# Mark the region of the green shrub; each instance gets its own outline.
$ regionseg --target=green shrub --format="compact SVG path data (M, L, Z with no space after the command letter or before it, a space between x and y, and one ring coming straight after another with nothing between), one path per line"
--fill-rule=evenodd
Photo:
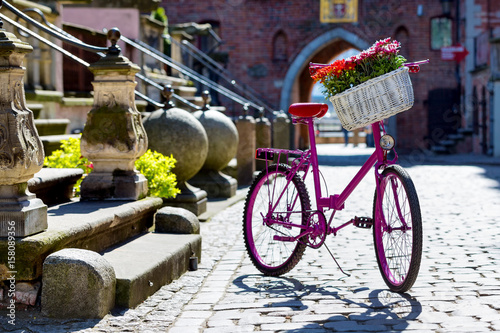
M149 150L135 162L135 167L147 178L148 182L149 195L167 198L174 197L181 191L176 188L177 183L175 174L172 171L175 165L176 161L172 156L168 157L154 151ZM70 139L61 141L61 148L55 151L49 156L44 158L44 166L54 168L81 168L85 174L90 173L93 168L93 164L86 158L81 155L79 138L68 138ZM75 192L79 194L81 179L75 185Z
M168 157L163 155L160 153L148 149L146 153L139 158L135 163L136 168L148 179L148 185L149 191L152 196L167 198L174 197L181 191L175 187L177 185L176 176L172 171L175 165L176 161L172 156Z

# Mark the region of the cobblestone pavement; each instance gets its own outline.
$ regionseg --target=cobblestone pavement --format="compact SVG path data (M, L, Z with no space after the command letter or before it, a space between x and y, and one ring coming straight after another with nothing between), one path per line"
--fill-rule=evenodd
M307 249L302 261L289 273L279 278L263 277L252 265L245 252L241 229L242 201L223 211L201 226L203 241L203 257L198 270L184 274L181 278L164 287L137 308L115 312L100 320L80 321L76 320L56 321L37 317L37 313L20 314L16 328L20 332L162 332L167 331L172 333L211 332L370 332L406 331L417 332L479 332L500 331L500 234L498 212L500 204L500 166L488 165L476 166L421 165L407 168L417 188L422 211L424 232L424 249L420 273L414 286L408 293L400 295L388 291L378 270L374 253L371 229L345 228L335 237L328 238L326 243L350 278L342 274L323 246L320 250ZM374 181L369 175L346 203L346 208L335 216L335 225L347 221L355 215L371 216ZM351 166L321 166L330 192L339 191L359 168ZM0 328L11 329L4 324Z

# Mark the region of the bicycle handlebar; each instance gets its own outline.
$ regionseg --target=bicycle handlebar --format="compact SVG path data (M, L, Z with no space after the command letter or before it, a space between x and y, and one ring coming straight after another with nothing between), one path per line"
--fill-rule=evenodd
M418 61L415 62L405 63L403 65L408 67L413 66L419 65L422 64L428 63L431 61L428 59L424 60Z
M414 62L404 63L403 66L409 67L409 71L412 73L416 73L420 70L419 65L428 63L431 61L428 59L424 60ZM322 64L309 62L309 68L311 75L315 71L321 68L328 66L327 64Z
M412 73L418 73L420 69L420 67L419 65L428 63L431 61L428 59L424 60L418 61L417 62L405 63L403 65L409 68L409 72Z

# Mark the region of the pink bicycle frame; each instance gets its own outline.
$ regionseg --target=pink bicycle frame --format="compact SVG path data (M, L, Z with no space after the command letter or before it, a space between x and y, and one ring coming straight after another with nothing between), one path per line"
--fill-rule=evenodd
M394 164L397 159L397 154L395 159L391 161L387 161L387 152L382 149L379 144L381 136L380 128L384 129L383 122L376 122L371 125L375 144L375 151L367 160L346 187L340 194L323 197L321 191L318 160L314 131L313 118L305 119L308 126L310 142L310 148L312 171L315 186L315 193L317 200L317 209L323 211L326 209L342 210L347 199L373 166L377 164L376 171L383 165Z
M380 147L381 129L385 132L384 126L382 121L371 124L375 143L375 151L367 160L343 191L339 194L331 195L327 197L323 197L321 191L320 176L318 158L315 138L314 117L295 118L293 119L294 123L301 123L307 125L310 142L310 149L305 151L268 148L259 148L256 153L256 157L268 160L272 159L276 153L280 158L283 154L289 157L290 154L299 155L291 164L291 173L288 177L288 182L299 171L305 171L304 179L306 177L310 166L312 167L312 171L316 201L316 210L323 212L330 209L338 210L342 210L347 199L373 166L376 166L375 171L377 179L380 177L379 170L382 166L393 164L397 161L397 153L392 161L387 160L387 152ZM354 222L350 221L337 228L330 229L334 234L338 230ZM303 229L306 227L297 225L297 227ZM272 222L280 224L277 220Z

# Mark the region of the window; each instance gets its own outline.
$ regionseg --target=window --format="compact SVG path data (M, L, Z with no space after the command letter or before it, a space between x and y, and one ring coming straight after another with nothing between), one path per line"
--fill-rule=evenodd
M287 45L287 39L285 34L283 31L279 31L274 37L273 42L273 61L286 61L288 60L287 51L288 46Z
M431 50L439 50L443 47L452 45L452 22L451 18L444 16L439 17L435 17L431 19Z

